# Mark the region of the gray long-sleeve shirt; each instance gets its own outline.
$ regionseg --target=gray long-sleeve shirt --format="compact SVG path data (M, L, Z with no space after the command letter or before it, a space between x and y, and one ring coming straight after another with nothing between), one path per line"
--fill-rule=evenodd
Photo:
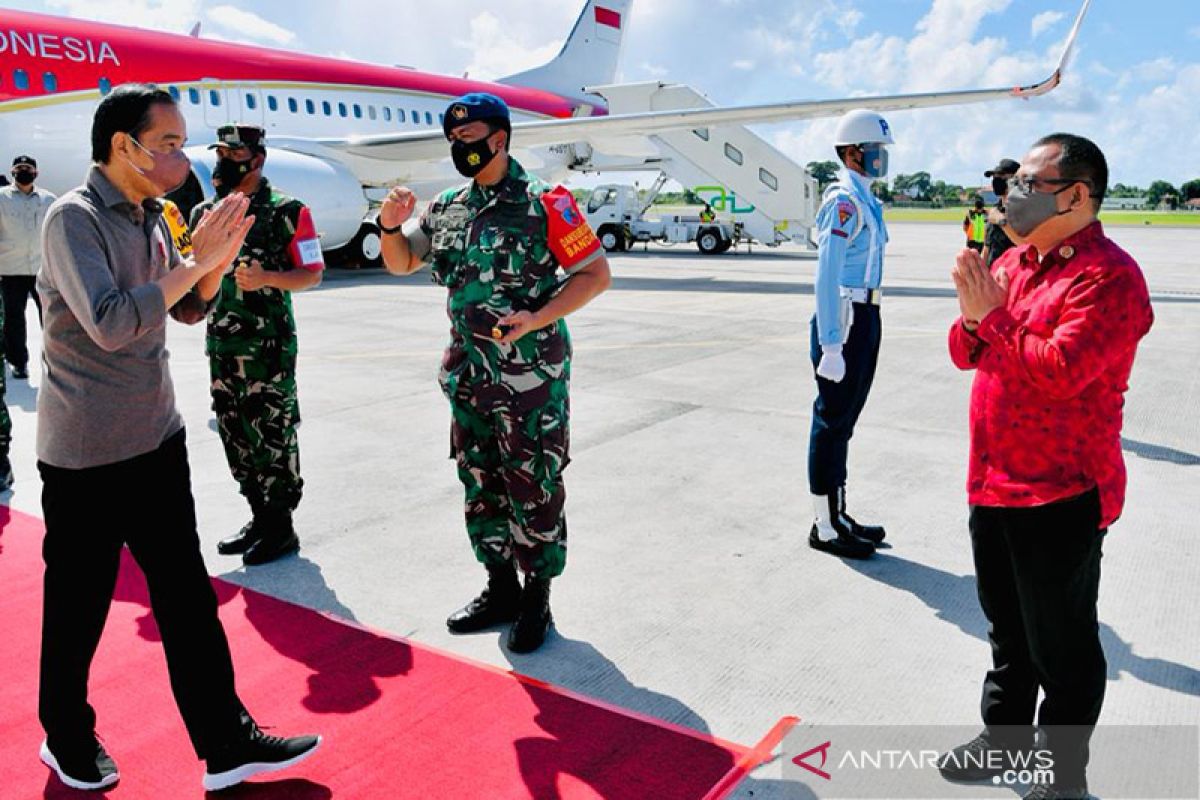
M43 380L38 397L37 453L40 460L57 467L79 469L114 463L153 451L184 425L176 407L165 344L167 311L163 292L155 282L182 263L156 201L146 201L139 207L128 201L98 167L92 166L85 185L63 195L48 211L42 233L43 265L36 285L44 308ZM201 321L209 309L194 290L169 311L175 319L190 324Z

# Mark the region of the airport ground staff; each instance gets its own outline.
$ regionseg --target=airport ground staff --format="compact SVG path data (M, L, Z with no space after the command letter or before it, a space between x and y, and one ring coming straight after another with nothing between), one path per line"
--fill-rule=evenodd
M264 564L298 549L299 543L291 515L301 500L303 481L300 475L297 427L300 421L296 382L297 337L290 293L320 284L324 262L310 210L300 201L277 192L261 174L266 157L264 129L249 125L224 125L217 130L217 165L213 176L219 197L237 190L250 198L250 214L256 218L241 250L237 268L225 276L207 330L206 348L210 361L211 391L218 429L231 471L254 514L249 524L217 545L220 554L241 554L245 565ZM193 209L193 227L213 203L210 199Z
M987 619L993 666L984 679L981 708L986 729L979 737L949 752L939 766L943 774L955 780L985 780L1000 775L995 766L1012 760L994 751L1027 751L1033 744L1031 727L1037 710L1038 748L1051 751L1053 782L1036 784L1025 797L1043 800L1087 798L1088 739L1103 707L1107 669L1098 628L1097 603L1103 539L1124 506L1126 482L1121 436L1123 403L1138 345L1152 326L1153 314L1145 278L1134 259L1106 237L1097 216L1109 180L1106 159L1094 142L1072 134L1053 134L1037 141L1024 159L1007 199L1008 221L1025 244L1007 252L989 271L975 251L962 250L952 271L962 313L949 331L949 353L957 368L974 371L970 402L969 523L979 599Z
M986 236L987 216L982 198L977 198L974 202L974 206L967 211L963 221L963 230L966 237L966 247L982 253Z
M440 194L417 220L410 219L416 199L408 189L395 188L383 204L380 217L385 265L394 274L409 274L428 261L435 282L447 288L451 338L443 359L439 381L452 409L451 447L465 491L466 526L475 554L490 573L485 591L446 621L451 632L466 633L513 621L507 644L513 652L529 652L541 646L552 621L549 604L550 582L565 569L567 532L563 470L569 462L569 385L572 346L564 318L606 289L612 280L603 250L566 188L553 188L528 174L508 153L511 130L508 108L497 96L476 93L457 98L446 110L444 128L455 167L472 182ZM516 565L526 574L524 588L518 580Z
M819 257L815 282L816 311L811 324L811 358L815 368L818 393L813 408L808 467L815 517L809 536L810 547L843 557L868 558L885 535L883 527L861 525L846 513L847 446L873 382L881 339L880 296L884 249L888 238L881 203L870 193L870 181L887 175L887 146L894 142L888 121L875 112L859 108L844 115L836 128L834 146L844 168L825 193L817 218Z

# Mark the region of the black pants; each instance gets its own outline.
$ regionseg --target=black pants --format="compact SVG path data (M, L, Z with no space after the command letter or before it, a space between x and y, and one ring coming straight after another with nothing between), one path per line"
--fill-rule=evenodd
M1106 686L1106 663L1098 632L1097 601L1103 535L1098 492L1094 489L1076 497L1035 508L971 507L970 527L980 603L989 623L989 640L993 653L993 669L987 673L982 696L982 715L986 726L1031 726L1039 687L1045 693L1036 720L1055 755L1055 780L1074 785L1082 784L1088 756L1088 739L1100 713Z
M205 758L217 746L233 741L248 719L235 690L233 668L227 639L217 615L217 600L200 553L184 434L182 430L150 453L110 465L80 470L63 469L39 462L43 483L42 501L46 527L43 554L45 565L39 716L52 746L92 733L97 718L87 699L88 673L112 601L123 544L127 546L146 576L152 609L161 633L173 693L198 757ZM132 674L126 679L134 683L142 677Z
M27 299L31 297L38 311L39 323L42 318L41 304L35 286L36 276L3 276L0 280L0 291L3 295L4 311L4 352L9 363L18 368L27 368L29 358L25 315Z
M857 421L866 403L875 375L881 339L881 312L877 305L855 303L849 336L842 349L846 370L843 380L835 383L817 375L818 396L813 406L808 465L810 491L816 495L829 495L845 484L847 475L848 444ZM810 328L810 355L814 368L819 364L822 354L814 315Z

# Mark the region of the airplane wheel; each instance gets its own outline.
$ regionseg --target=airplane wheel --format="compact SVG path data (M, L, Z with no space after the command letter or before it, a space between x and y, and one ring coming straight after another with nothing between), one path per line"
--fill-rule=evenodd
M358 268L376 268L382 265L381 235L378 226L372 223L364 223L354 238L346 248L346 254L351 260L357 262Z
M626 242L622 231L617 227L613 225L606 225L601 227L598 235L602 245L607 252L620 252L626 250Z
M721 245L724 240L717 229L704 229L700 231L696 241L699 250L702 254L711 255L721 252Z

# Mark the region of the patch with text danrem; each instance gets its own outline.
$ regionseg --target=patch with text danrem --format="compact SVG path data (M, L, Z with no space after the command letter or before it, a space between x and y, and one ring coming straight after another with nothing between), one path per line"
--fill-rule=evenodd
M1007 728L1015 742L1028 740L1028 746L991 748L958 755L965 762L956 766L987 770L990 776L972 784L947 781L938 769L943 759L954 748L972 740L980 733L981 725L821 725L809 723L794 727L784 739L782 750L783 779L804 784L820 798L930 798L991 797L1006 800L1036 784L1054 784L1070 754L1070 743L1087 742L1090 755L1085 773L1089 794L1109 800L1139 798L1145 800L1178 800L1200 798L1200 725L1100 725L1093 730L1080 726L1056 726L1034 734L1031 728ZM1009 790L997 795L996 788Z

